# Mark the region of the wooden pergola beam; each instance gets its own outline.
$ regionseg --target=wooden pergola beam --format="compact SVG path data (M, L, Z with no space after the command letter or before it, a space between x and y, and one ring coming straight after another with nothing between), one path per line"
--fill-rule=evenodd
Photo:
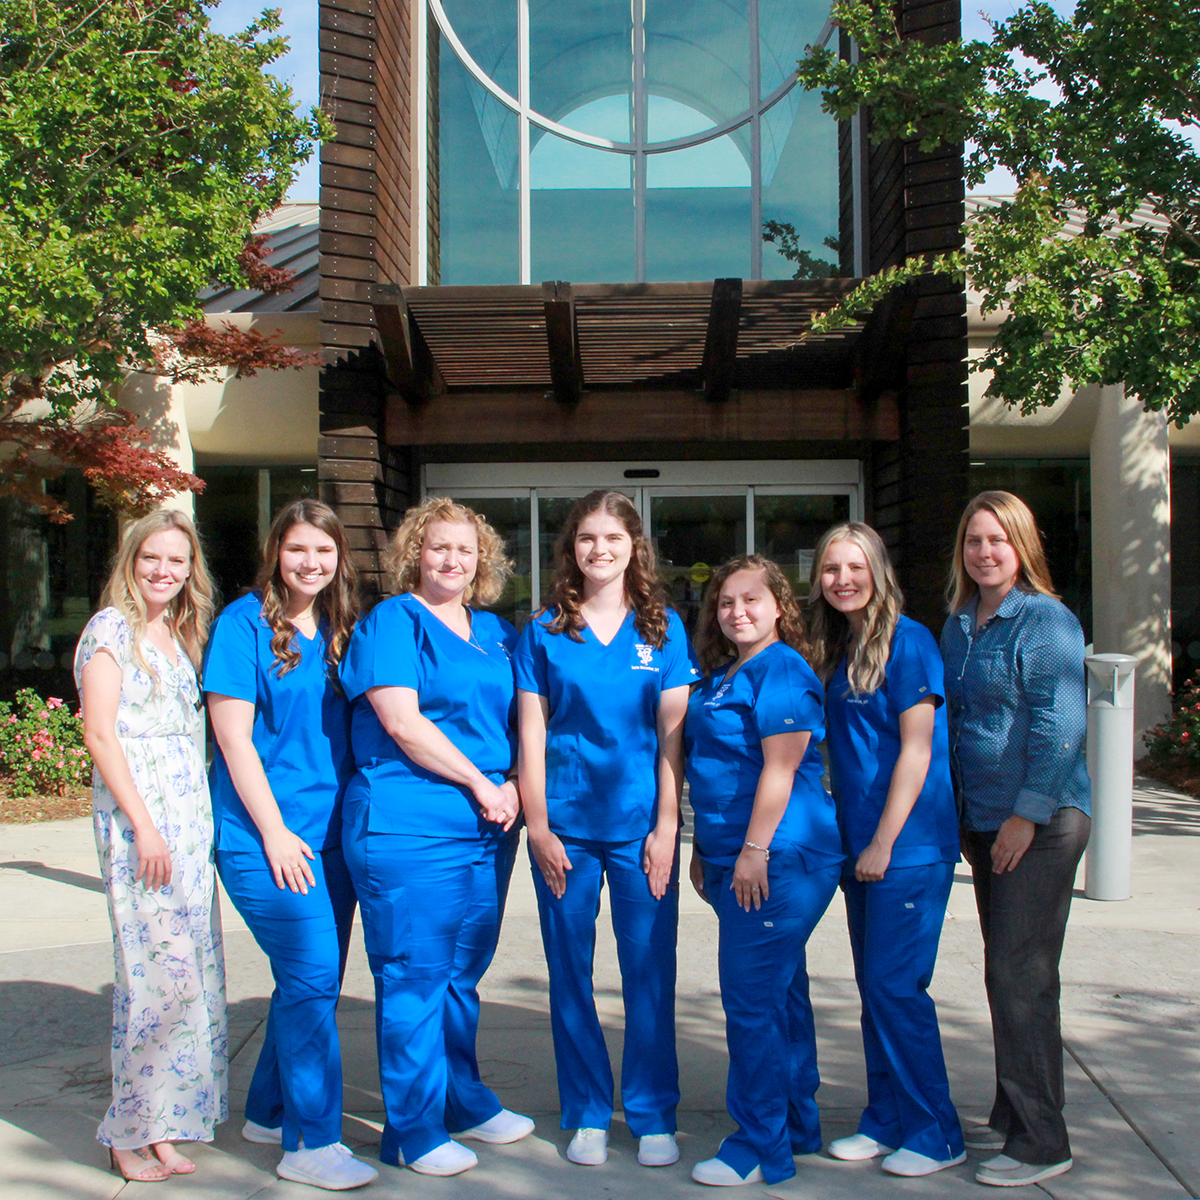
M737 358L738 335L740 322L743 282L737 278L720 278L714 280L702 363L702 393L707 400L721 404L730 398Z
M372 288L372 303L379 340L389 378L400 394L410 404L421 404L445 392L445 385L429 347L409 311L401 287L393 284L380 284Z
M561 404L574 405L580 401L584 386L573 291L570 283L565 281L549 281L542 284L543 301L550 370L555 397Z

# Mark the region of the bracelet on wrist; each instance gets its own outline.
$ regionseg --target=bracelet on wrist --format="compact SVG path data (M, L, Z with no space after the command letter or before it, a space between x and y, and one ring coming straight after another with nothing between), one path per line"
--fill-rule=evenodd
M770 855L769 848L761 846L754 842L746 839L743 846L757 850L763 853L765 861L769 861Z

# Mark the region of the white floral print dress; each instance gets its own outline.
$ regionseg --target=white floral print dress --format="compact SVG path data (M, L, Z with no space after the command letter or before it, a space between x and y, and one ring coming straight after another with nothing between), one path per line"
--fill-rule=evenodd
M212 1141L216 1124L228 1118L224 963L213 859L213 822L204 762L194 737L200 727L199 686L192 664L179 646L175 665L147 639L142 652L160 676L159 684L132 660L131 628L115 608L106 608L90 618L77 647L74 669L77 686L86 663L98 652L108 652L123 671L116 730L138 791L171 852L172 883L154 892L135 880L137 861L132 828L97 771L93 773L94 830L114 933L115 976L112 1049L113 1100L96 1136L102 1144L124 1150L164 1141Z

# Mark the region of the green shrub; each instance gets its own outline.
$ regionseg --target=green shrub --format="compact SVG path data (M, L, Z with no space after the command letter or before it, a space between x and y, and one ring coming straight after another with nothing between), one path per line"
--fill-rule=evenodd
M1197 672L1173 701L1171 719L1144 733L1149 758L1154 762L1167 765L1200 765L1200 672Z
M26 688L18 692L14 704L0 702L0 776L16 797L42 793L64 797L70 788L90 783L91 761L83 743L82 714L72 712L62 699L52 697L42 700L34 690Z

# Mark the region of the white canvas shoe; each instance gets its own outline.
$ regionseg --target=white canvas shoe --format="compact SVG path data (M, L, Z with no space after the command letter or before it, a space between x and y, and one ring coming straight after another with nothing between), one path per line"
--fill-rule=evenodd
M643 1135L639 1140L638 1161L642 1166L655 1167L671 1165L679 1160L680 1154L674 1133Z
M411 1162L406 1161L405 1165L416 1172L427 1175L445 1177L462 1173L477 1166L478 1158L473 1151L452 1140L448 1140Z
M607 1159L608 1130L592 1128L581 1128L576 1131L569 1145L566 1153L569 1160L579 1165L595 1166L604 1164Z
M256 1144L279 1145L282 1141L282 1128L263 1126L247 1119L242 1128L241 1135L244 1140Z
M340 1142L315 1149L302 1149L284 1152L283 1157L275 1170L280 1178L329 1190L347 1190L363 1186L372 1182L379 1176L377 1170L355 1158L347 1147Z
M894 1149L883 1144L860 1132L850 1136L835 1140L829 1144L828 1151L831 1157L844 1161L864 1161L893 1153Z
M966 1151L955 1157L944 1160L937 1160L914 1151L902 1148L882 1159L882 1169L887 1173L904 1177L921 1177L960 1164L966 1160Z
M462 1131L454 1136L476 1140L492 1144L509 1144L520 1140L532 1133L535 1127L534 1121L526 1116L504 1109L483 1123Z

